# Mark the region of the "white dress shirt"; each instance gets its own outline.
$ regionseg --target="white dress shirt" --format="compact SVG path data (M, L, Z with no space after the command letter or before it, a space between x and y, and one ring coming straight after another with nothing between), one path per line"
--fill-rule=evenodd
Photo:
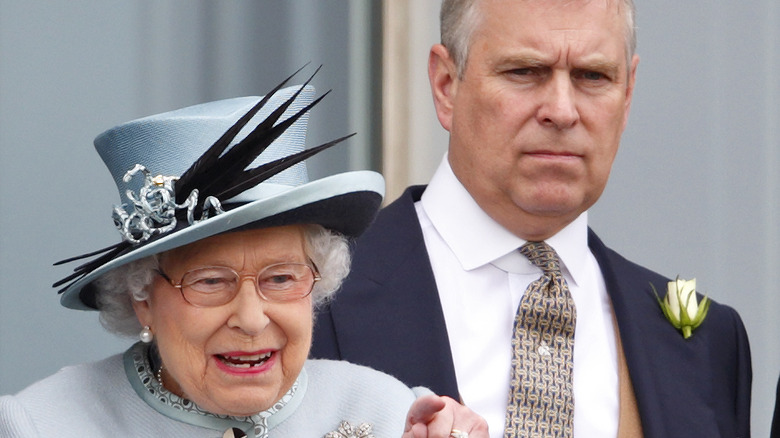
M419 202L415 204L436 281L445 318L460 394L465 404L487 419L491 438L503 437L511 364L511 341L516 310L527 286L541 276L541 270L530 263L517 249L526 242L505 229L482 211L453 173L445 156ZM557 251L562 263L562 273L567 282L577 309L574 351L574 437L616 437L619 412L617 358L612 309L598 264L587 246L587 212L546 242Z

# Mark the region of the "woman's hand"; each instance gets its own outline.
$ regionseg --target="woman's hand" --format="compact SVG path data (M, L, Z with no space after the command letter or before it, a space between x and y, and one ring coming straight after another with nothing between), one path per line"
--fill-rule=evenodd
M484 419L467 407L460 404L451 398L442 396L427 395L419 398L413 403L409 410L402 438L488 438L488 425Z

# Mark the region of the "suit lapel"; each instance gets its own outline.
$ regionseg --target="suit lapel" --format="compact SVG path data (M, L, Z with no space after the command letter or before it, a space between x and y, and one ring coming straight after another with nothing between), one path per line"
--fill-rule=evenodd
M693 429L698 436L719 437L716 419L708 405L708 388L712 387L710 376L702 372L708 368L708 351L702 339L695 336L685 341L681 335L664 317L649 284L654 284L659 293L665 291L667 279L629 262L605 246L593 232L589 230L589 245L601 268L617 322L624 352L640 415L645 438L686 436Z
M408 189L400 199L385 208L377 221L361 239L355 253L353 266L344 295L337 298L331 308L335 329L338 335L339 348L342 359L360 358L357 362L386 372L397 377L411 386L424 385L436 393L458 399L457 384L446 327L433 274L413 203L420 198L425 187L419 186ZM377 246L383 248L381 255L371 249Z

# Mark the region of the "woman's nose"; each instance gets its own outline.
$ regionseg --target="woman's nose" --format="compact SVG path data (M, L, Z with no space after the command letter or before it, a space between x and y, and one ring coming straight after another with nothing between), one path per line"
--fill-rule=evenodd
M232 313L228 321L228 326L232 328L238 329L249 335L256 335L262 332L265 328L270 323L270 319L267 314L268 307L271 303L267 302L260 294L258 289L256 280L252 277L243 277L239 283L239 289L236 295L229 305L232 306Z

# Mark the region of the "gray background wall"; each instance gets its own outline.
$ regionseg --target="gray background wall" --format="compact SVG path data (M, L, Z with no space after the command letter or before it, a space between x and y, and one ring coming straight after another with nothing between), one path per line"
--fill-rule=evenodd
M364 8L379 2L331 0L313 1L214 2L178 0L121 2L87 1L0 0L0 349L0 393L13 392L65 365L120 352L129 343L102 332L94 314L62 310L49 285L65 272L49 265L55 260L117 240L107 215L117 194L91 146L91 139L103 129L130 119L207 100L261 92L306 61L326 66L314 84L335 91L312 116L311 140L322 140L356 130L366 134L349 146L327 153L314 169L315 175L346 168L365 168L378 160L367 151L376 138L368 126L369 90L376 90L378 78L364 67L371 49L380 50L360 35L372 29ZM697 277L700 290L738 309L750 334L754 363L754 437L767 436L780 364L779 284L780 280L780 81L780 4L775 0L685 0L636 0L639 11L639 75L631 119L606 192L591 213L591 224L608 244L633 260L669 276ZM429 148L445 149L446 137L435 124L428 96L422 96L425 105L413 105L416 120L432 120ZM416 74L425 75L425 52L437 33L432 25L428 39L420 38L423 55L409 61ZM421 175L411 182L424 182L438 161L437 157L419 164ZM427 23L435 23L435 7L431 13Z

